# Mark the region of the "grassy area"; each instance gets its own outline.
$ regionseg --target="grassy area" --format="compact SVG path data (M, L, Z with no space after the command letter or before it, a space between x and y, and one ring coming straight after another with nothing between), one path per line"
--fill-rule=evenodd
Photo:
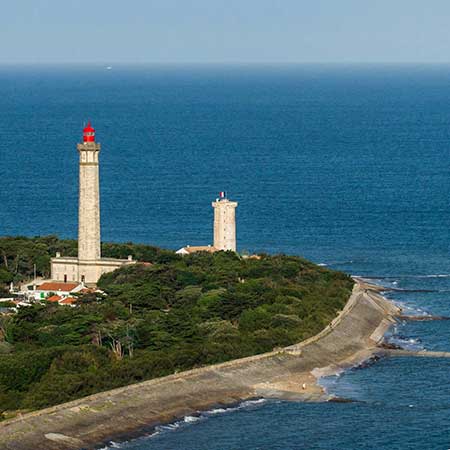
M15 316L0 316L0 412L35 409L63 402L108 389L192 368L260 353L298 342L319 332L342 308L350 295L353 282L345 274L319 267L301 258L282 255L261 255L261 259L242 259L232 252L204 253L181 257L170 251L142 245L124 244L103 244L104 256L124 258L129 254L153 264L126 266L101 278L98 285L106 294L87 294L80 298L76 309L55 304L38 304L20 309ZM75 241L61 241L54 237L33 238L0 238L0 273L4 274L3 283L28 277L39 260L38 274L48 274L49 256L58 251L65 255L76 254Z

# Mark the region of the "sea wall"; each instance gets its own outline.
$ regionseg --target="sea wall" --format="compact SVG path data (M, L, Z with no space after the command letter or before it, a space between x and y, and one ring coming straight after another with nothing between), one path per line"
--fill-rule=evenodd
M289 399L291 394L305 400L319 400L322 394L316 387L309 389L314 382L313 372L316 376L334 372L348 365L358 363L378 350L377 345L385 332L399 312L397 308L364 283L358 282L355 286L351 297L343 310L332 323L316 336L296 345L277 351L185 372L128 386L88 397L18 417L0 424L0 448L14 450L56 450L92 448L97 444L111 438L121 438L132 435L145 428L172 421L185 415L210 408L219 404L224 405L259 396L275 396Z

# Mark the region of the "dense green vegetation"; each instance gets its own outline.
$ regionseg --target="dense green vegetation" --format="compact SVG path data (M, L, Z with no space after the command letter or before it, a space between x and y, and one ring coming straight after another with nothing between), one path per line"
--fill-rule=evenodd
M120 257L132 254L140 260L151 261L152 265L139 264L122 268L101 278L98 285L105 293L86 294L79 298L78 306L73 308L52 304L41 304L20 308L15 316L0 316L0 413L13 410L41 408L119 386L191 368L259 353L297 342L317 333L333 318L349 298L352 282L346 275L319 267L301 258L281 255L274 256L262 255L260 259L242 259L232 252L202 253L181 257L172 252L142 245L122 244L108 244L103 247L104 255ZM0 239L0 250L4 257L0 270L16 279L29 277L39 258L39 273L46 274L48 270L48 257L56 251L74 255L76 245L71 241L59 241L53 237L32 239Z

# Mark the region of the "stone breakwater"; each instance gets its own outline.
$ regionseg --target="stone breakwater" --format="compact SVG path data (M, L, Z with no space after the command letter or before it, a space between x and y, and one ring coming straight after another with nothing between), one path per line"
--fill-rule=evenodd
M193 370L108 391L18 417L0 424L0 449L16 450L61 450L91 448L110 439L128 438L161 423L167 423L200 410L206 410L218 405L226 405L257 397L274 397L309 401L326 400L326 396L315 382L317 377L334 373L346 367L360 363L377 353L385 353L378 346L384 334L400 313L399 309L379 294L377 289L357 279L353 292L343 311L319 334L301 343L277 351Z

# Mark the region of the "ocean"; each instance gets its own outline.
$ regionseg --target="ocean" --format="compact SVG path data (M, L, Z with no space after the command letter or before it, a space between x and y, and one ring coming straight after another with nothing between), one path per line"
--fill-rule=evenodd
M402 290L387 294L410 314L450 314L450 66L315 65L255 66L129 66L73 66L0 66L0 235L55 235L75 239L77 230L77 147L84 123L91 119L101 145L101 208L103 241L136 241L174 249L187 245L209 244L212 240L212 202L222 190L239 203L237 214L238 247L241 251L296 254L351 274L373 277L379 283ZM406 358L384 359L364 369L356 368L321 381L328 391L356 402L315 404L270 401L248 402L236 407L212 410L157 429L152 435L119 446L126 449L145 450L450 449L450 359ZM450 351L450 321L398 323L388 338L406 347Z

